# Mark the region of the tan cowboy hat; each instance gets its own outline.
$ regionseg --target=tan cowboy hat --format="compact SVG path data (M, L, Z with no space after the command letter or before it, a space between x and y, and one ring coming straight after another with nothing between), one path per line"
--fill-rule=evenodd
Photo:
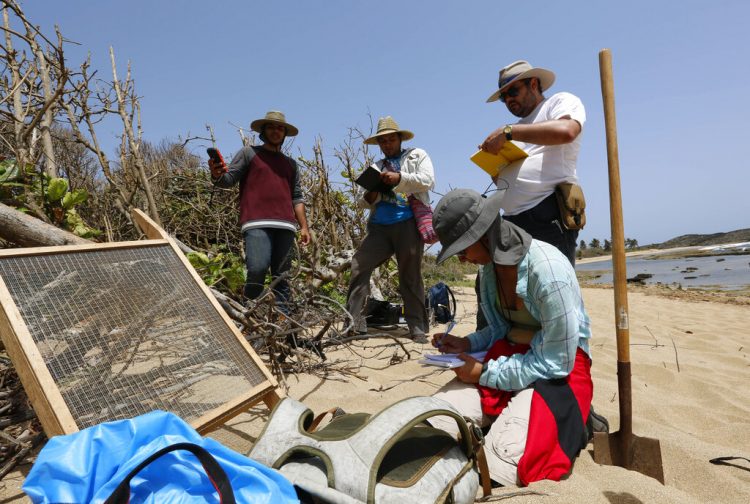
M498 90L489 97L486 101L487 103L497 101L504 90L517 80L535 77L538 78L541 86L540 92L547 90L555 82L555 75L552 71L545 69L532 67L527 61L519 60L510 64L499 71Z
M298 129L294 126L286 122L285 116L281 111L271 111L267 112L264 118L255 120L250 125L252 130L262 134L263 126L270 123L275 124L280 124L285 127L287 136L296 136L298 133Z
M403 141L411 139L415 136L413 133L407 130L400 130L398 125L394 119L390 116L386 116L379 119L376 133L364 141L365 144L373 145L377 144L377 137L393 133L398 133Z

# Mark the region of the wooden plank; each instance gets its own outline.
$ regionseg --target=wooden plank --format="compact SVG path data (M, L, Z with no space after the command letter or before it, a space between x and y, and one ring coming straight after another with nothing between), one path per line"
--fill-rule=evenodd
M273 393L267 393L263 398L263 400L270 411L277 405L276 404L286 395L278 389L273 391Z
M262 400L267 406L269 400L277 402L281 399L278 393L274 388L269 389L270 383L264 383L250 389L252 390L193 421L191 424L199 433L204 434L219 428L232 418L246 411L251 407Z
M167 240L160 239L158 240L147 240L120 242L96 243L92 243L81 245L74 245L39 247L8 249L4 249L0 250L0 258L7 257L23 257L78 252L85 252L118 249L122 249L143 248L151 246L162 246L166 244Z
M2 277L0 277L0 336L13 363L23 386L40 421L44 430L48 437L76 432L79 430L73 417L46 365L41 354L28 329Z
M131 213L131 215L142 232L150 239L162 239L166 240L170 239L168 233L159 226L144 212L138 208L134 208Z

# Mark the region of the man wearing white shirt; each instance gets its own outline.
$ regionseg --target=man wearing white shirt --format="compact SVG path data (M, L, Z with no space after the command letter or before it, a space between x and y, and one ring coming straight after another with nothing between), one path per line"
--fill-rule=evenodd
M497 155L504 143L511 140L528 153L528 157L517 161L504 168L494 180L498 188L507 190L502 202L503 217L526 231L534 238L551 244L561 251L574 267L578 230L565 229L555 193L557 185L563 183L579 184L576 169L583 126L586 120L585 109L580 99L571 93L559 92L547 98L542 94L555 82L555 74L550 70L532 67L527 61L518 60L500 70L497 90L488 98L487 102L502 101L509 112L520 119L516 124L507 124L494 130L478 148ZM592 406L590 420L592 430L608 432L608 421L594 412ZM487 322L480 309L477 316L477 331L487 326ZM477 275L476 295L480 304L479 279Z
M486 102L502 101L513 115L520 118L519 122L502 126L491 133L480 146L482 150L495 154L499 152L505 142L511 140L528 153L528 157L517 161L502 170L495 180L498 188L508 188L503 204L504 218L527 231L534 238L555 245L574 265L578 231L564 228L554 190L558 184L567 182L577 184L576 166L580 145L582 129L586 119L584 106L579 98L567 92L559 92L547 98L542 94L555 82L554 72L541 68L535 68L525 61L517 61L500 70L498 88Z

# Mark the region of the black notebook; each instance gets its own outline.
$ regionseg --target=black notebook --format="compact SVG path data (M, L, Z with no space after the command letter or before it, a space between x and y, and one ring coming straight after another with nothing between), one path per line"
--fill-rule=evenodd
M369 191L372 191L384 193L391 191L393 187L384 183L380 177L381 176L381 172L373 166L370 166L364 170L355 181L359 185Z

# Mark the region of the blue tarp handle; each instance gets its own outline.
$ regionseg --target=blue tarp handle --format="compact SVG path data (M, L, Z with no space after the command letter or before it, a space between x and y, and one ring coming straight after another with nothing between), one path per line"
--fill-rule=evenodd
M200 446L192 443L182 442L168 446L159 450L144 460L133 469L117 487L113 493L106 499L105 504L127 504L130 499L130 481L140 471L156 459L167 453L178 450L187 450L197 457L205 470L212 484L218 493L221 504L236 504L234 493L228 478L222 467L210 453Z

